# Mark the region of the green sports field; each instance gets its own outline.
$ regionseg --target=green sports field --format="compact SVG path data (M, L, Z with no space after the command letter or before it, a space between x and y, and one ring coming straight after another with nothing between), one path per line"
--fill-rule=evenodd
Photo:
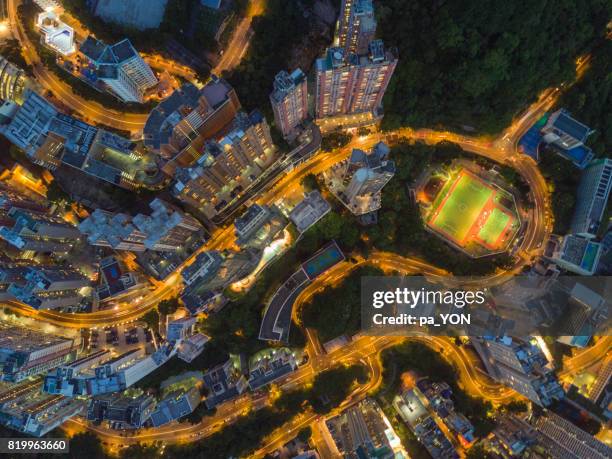
M481 215L485 207L491 200L494 190L483 183L476 177L462 170L452 181L449 187L445 186L441 193L442 199L438 206L433 210L429 223L433 228L441 232L461 246L471 230Z
M511 218L508 214L497 208L494 208L491 212L478 234L478 238L484 242L487 246L495 247L504 230L507 226Z

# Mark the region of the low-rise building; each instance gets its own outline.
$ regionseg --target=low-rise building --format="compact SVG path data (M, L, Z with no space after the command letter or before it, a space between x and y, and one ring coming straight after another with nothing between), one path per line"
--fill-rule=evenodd
M543 141L555 150L558 154L574 163L578 168L583 169L588 165L594 156L593 152L585 145L586 139L594 132L589 127L574 119L568 111L564 109L560 109L551 114L541 132L543 136Z
M167 325L166 338L169 341L179 341L187 338L193 334L195 328L196 318L194 317L185 317L183 318L169 321Z
M99 268L100 274L100 282L96 290L99 301L106 301L124 295L147 285L136 272L126 271L124 267L116 257L112 256L101 259Z
M157 404L155 409L150 417L150 422L153 427L158 427L179 419L192 413L201 401L201 396L198 387L192 387L187 390L177 389L165 395Z
M306 194L303 200L294 207L289 214L289 218L293 222L300 233L303 233L324 217L331 209L330 204L322 197L320 192L315 190Z
M6 322L0 322L0 379L11 382L20 382L27 378L41 374L50 369L74 360L77 350L74 340L54 335Z
M219 292L229 285L245 277L253 271L257 265L259 258L254 251L248 250L237 252L227 250L223 252L213 251L207 251L199 254L191 265L186 268L180 273L186 286L180 298L190 312L195 313L205 309L212 310L218 309L225 304L224 298Z
M59 19L56 13L52 11L43 11L38 15L36 25L41 33L41 42L52 50L64 56L67 56L76 52L74 30Z
M135 396L126 395L125 393L114 393L93 398L89 401L89 405L87 411L87 419L96 423L107 421L111 428L120 429L132 429L142 427L149 418L155 409L156 404L154 396L143 394Z
M238 370L231 359L223 364L219 365L208 371L203 376L205 385L209 392L205 401L207 408L212 409L217 405L225 401L233 398L244 392L247 388L248 384L246 378L239 369Z
M564 237L553 253L552 259L558 266L562 268L580 275L589 276L594 274L596 270L604 247L599 243L589 239L579 236L570 234Z
M12 282L7 290L13 297L35 309L60 309L77 311L90 302L92 292L89 279L75 269L56 266L34 266L27 269L22 282Z
M271 243L286 226L286 221L284 217L276 207L261 206L257 204L254 204L247 209L248 210L234 221L236 240L237 245L241 248L250 248L262 250Z
M250 366L250 370L248 382L251 390L256 390L275 381L276 380L285 376L297 369L297 364L295 356L289 349L285 348L273 351L271 355L260 357L254 364Z
M192 362L192 361L202 353L206 344L209 340L209 337L201 333L196 333L181 341L178 348L177 355L178 358L188 363Z

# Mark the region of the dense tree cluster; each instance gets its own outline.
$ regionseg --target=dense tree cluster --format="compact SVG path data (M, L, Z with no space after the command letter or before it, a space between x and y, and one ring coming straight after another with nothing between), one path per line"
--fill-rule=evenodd
M589 126L595 131L588 139L588 143L598 156L605 156L612 151L612 112L610 108L612 104L612 40L606 40L593 51L590 64L583 78L576 83L566 91L559 101L558 106L566 108L579 120Z
M554 217L554 224L553 229L554 233L562 235L567 233L569 229L573 214L576 202L576 193L580 175L576 167L569 161L561 157L553 151L548 149L540 154L540 161L539 166L543 176L547 181L552 190L551 197L552 210Z
M352 135L349 133L341 131L336 132L332 132L323 136L321 144L321 150L324 152L330 152L336 149L341 148L349 144L352 139Z
M587 50L595 38L601 36L612 13L612 4L606 0L541 0L501 1L476 0L468 2L405 0L387 0L377 2L378 30L386 45L399 50L399 64L385 98L385 128L395 128L402 125L434 127L445 126L495 133L509 125L512 117L545 88L573 79L575 72L575 58Z
M286 70L293 50L304 39L315 20L314 16L306 14L300 1L272 0L267 0L264 15L253 18L252 27L254 34L249 46L247 53L237 68L224 75L236 90L240 97L242 103L248 110L261 109L268 119L272 119L269 95L272 90L273 78L280 70Z
M351 336L360 330L361 278L365 276L380 276L385 275L380 269L369 267L357 268L339 284L334 286L328 286L321 292L312 297L309 302L302 305L301 315L304 326L316 329L321 341L325 342L344 334Z

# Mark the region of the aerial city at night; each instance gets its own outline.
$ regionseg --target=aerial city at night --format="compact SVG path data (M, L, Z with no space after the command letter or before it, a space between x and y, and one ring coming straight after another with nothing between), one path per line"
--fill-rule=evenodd
M0 458L149 459L336 459L612 459L612 0L0 0Z

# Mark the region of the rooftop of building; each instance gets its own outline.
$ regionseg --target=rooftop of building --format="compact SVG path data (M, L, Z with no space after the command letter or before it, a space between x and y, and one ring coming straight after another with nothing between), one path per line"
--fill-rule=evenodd
M146 144L156 149L160 148L162 144L168 142L177 123L182 119L184 114L178 111L190 112L196 107L201 96L201 91L196 87L190 83L186 83L176 90L168 97L159 103L156 108L152 110L148 117L143 131Z
M589 127L573 118L569 112L564 109L560 109L552 114L549 119L547 126L551 126L555 129L570 136L571 137L583 143L589 135L593 132Z
M105 65L110 66L114 66L139 55L127 37L113 45L108 45L101 41L96 39L92 36L88 36L86 40L81 44L80 49L81 53L85 55L90 60L101 66Z
M189 279L193 277L203 266L209 264L209 270L215 270L215 267L218 267L223 261L223 257L220 252L214 250L210 251L205 251L198 254L192 264L184 268L181 272L183 279ZM210 272L207 273L210 275Z
M62 343L73 343L72 339L67 338L47 333L34 329L8 322L0 321L0 351L6 350L16 352L21 352L25 353L32 352Z
M562 247L561 259L572 264L580 267L588 271L592 271L598 253L601 248L601 244L580 236L572 235L567 235L564 239Z
M322 196L319 191L315 190L305 195L304 199L294 207L289 214L289 217L294 223L300 232L304 231L317 221L328 212L331 210L331 206Z
M275 77L273 85L273 91L270 96L275 102L279 102L298 85L306 79L306 76L301 69L297 68L290 74L284 70L278 73Z

